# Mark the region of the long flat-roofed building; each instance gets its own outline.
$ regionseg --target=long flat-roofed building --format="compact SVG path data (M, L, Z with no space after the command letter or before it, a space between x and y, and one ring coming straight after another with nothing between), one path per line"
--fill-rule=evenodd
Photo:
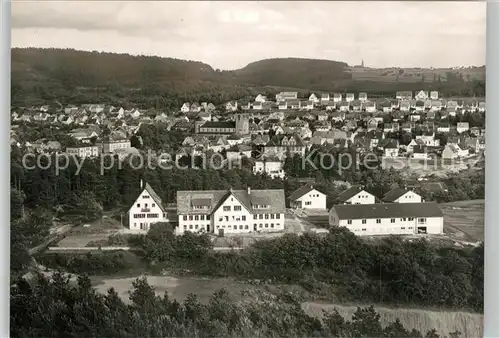
M219 235L258 232L284 231L285 211L285 198L283 189L255 190L249 189L243 190L189 191L177 191L177 200L178 226L175 233L181 236L185 231L214 233Z
M388 235L421 234L439 234L443 233L443 213L437 203L430 202L428 203L389 203L367 204L341 205L334 205L329 212L329 222L330 226L338 226L345 227L357 235Z

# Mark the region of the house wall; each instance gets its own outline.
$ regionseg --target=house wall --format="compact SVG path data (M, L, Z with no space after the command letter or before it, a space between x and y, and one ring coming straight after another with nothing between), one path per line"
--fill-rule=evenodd
M326 195L314 189L308 193L297 199L296 202L300 202L301 208L304 209L326 209Z
M408 191L408 192L401 196L393 202L398 203L420 203L423 201L422 200L421 196L411 191Z
M145 189L139 196L136 200L133 205L129 210L128 215L128 221L129 229L134 230L149 230L151 225L151 224L161 222L168 222L167 214L163 212L160 206L156 204L154 200Z
M357 219L353 220L339 219L333 207L329 214L329 224L332 226L336 226L345 227L358 236L377 235L403 235L418 234L418 227L425 227L428 234L439 234L443 233L443 217L424 218L406 217L402 217L374 219Z
M284 171L282 167L282 163L280 162L270 162L256 161L254 166L253 169L254 174L258 173L262 173L264 172L268 175L273 178L279 177L280 178L284 178Z
M345 204L375 204L375 196L367 192L363 191L359 192L359 193L347 200Z
M123 149L130 148L131 146L131 144L129 140L125 140L127 141L113 142L107 142L103 143L103 152L106 153L112 153L116 151L118 149Z
M176 235L180 235L185 234L183 233L187 231L196 232L206 232L208 228L209 231L212 232L213 225L212 227L213 222L209 213L203 214L199 212L195 214L187 215L178 215L178 226L175 231Z
M219 229L223 229L225 234L247 233L252 232L251 223L252 216L251 211L248 210L232 195L227 198L213 214L213 229L210 230L218 235ZM239 208L241 210L234 210Z

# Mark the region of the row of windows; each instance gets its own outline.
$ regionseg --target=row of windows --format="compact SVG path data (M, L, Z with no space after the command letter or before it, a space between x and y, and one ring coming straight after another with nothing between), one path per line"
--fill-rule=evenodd
M244 215L240 215L242 216L230 216L232 217L232 221L246 221L246 216ZM219 222L223 222L225 220L227 223L229 220L229 216L220 216L219 218Z
M190 226L186 225L183 226L184 230L187 230L188 226L190 230L192 230L194 228L195 230L202 229L200 230L205 231L205 227L204 225L200 225L196 224L196 225L191 224L189 225Z
M133 218L159 218L159 214L157 213L152 213L150 214L135 214L134 213Z
M238 206L234 206L233 209L235 211L241 211L242 209L242 207L237 205ZM231 211L231 206L224 206L223 209L223 211Z
M188 216L184 215L183 218L184 221L187 221L189 217L189 221L192 221L193 219L197 221L198 220L210 220L210 215L197 215L191 216L193 215Z
M261 214L255 215L254 213L253 218L254 220L259 219L280 219L281 214Z
M357 232L362 231L367 231L367 229L365 228L361 228L363 229L356 229L353 231ZM406 230L406 227L401 227L401 230ZM409 230L413 230L413 227L408 227Z
M148 203L145 203L144 206L144 208L148 208ZM155 203L154 204L153 202L151 207L155 208L154 207L156 206ZM140 208L140 203L137 203L137 207Z
M400 221L412 221L415 219L412 217L408 217L410 218L400 218ZM426 223L426 218L419 218L418 221L418 223ZM396 219L395 218L391 218L390 221L391 223L395 223ZM366 219L362 219L362 224L366 224L367 220ZM381 223L381 219L376 219L376 223L379 224ZM347 224L352 224L352 220L347 220Z
M305 204L306 205L310 205L313 203L310 201L305 201L304 205Z

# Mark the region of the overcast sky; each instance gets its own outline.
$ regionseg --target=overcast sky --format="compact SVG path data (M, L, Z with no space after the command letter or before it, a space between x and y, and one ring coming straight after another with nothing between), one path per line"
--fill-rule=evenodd
M485 65L486 2L294 2L208 2L167 2L73 1L14 1L12 5L12 47L52 47L162 56L201 61L221 69L236 69L261 59L280 57L302 57L344 61L351 65L359 64L363 58L366 66L379 67L401 66L441 67L479 65Z

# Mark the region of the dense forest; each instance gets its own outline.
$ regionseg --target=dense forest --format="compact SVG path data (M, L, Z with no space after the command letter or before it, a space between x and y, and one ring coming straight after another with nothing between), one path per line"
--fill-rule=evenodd
M410 331L404 328L398 319L383 328L379 316L373 307L358 308L350 320L345 320L336 310L325 312L321 318L312 317L306 314L296 299L286 294L275 297L257 294L250 301L238 302L231 298L223 289L215 293L207 304L201 302L192 294L182 303L172 300L166 293L163 297L155 295L155 290L143 279L136 279L129 303L125 303L113 288L103 295L96 292L92 287L89 279L81 276L76 283L72 283L61 274L57 274L50 280L40 275L32 284L20 279L12 291L10 324L12 337L194 337L248 338L261 337L338 337L440 338L434 329L424 334L414 330ZM459 337L460 333L450 333L450 337Z
M145 108L154 107L161 109L178 109L184 101L212 102L217 105L230 100L249 98L259 93L271 96L281 90L294 89L305 95L311 91L367 91L373 94L393 96L397 90L409 90L416 91L422 89L423 83L395 83L380 81L354 81L342 62L293 58L262 60L235 71L221 71L201 62L147 56L79 51L67 49L12 48L11 53L12 58L11 75L11 101L13 106L22 106L52 103L69 104L80 104L92 102L101 102L124 106L133 103ZM443 95L484 96L485 82L476 80L470 81L457 77L445 82L437 82L430 84L433 90L439 90Z

